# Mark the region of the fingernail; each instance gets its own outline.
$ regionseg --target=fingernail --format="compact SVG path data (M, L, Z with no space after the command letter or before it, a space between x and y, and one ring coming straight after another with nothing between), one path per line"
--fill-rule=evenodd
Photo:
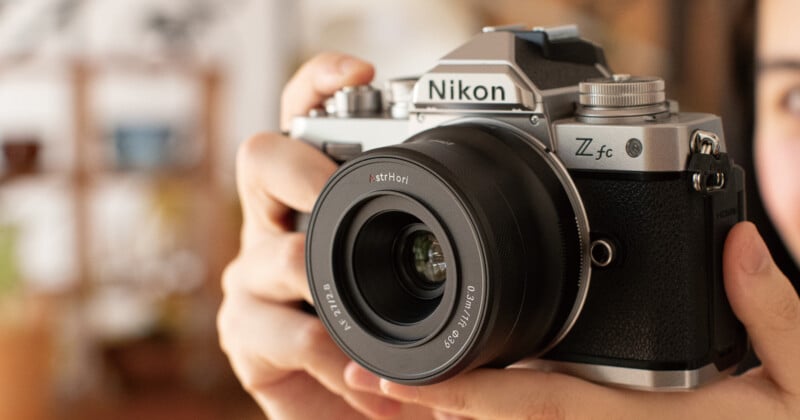
M757 233L750 238L748 249L743 254L740 261L740 267L748 274L753 275L762 273L768 270L770 265L771 257L768 249L763 241Z
M417 387L397 384L381 378L380 383L380 388L383 393L392 397L407 401L415 401L418 399L419 391Z
M354 362L350 362L346 367L344 371L345 381L351 388L363 391L374 392L381 392L380 383L380 378L372 373L368 371Z

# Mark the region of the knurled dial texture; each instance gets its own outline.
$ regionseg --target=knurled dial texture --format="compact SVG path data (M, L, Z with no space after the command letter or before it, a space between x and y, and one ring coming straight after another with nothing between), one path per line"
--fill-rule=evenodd
M617 76L610 78L602 78L590 79L579 84L579 101L581 105L595 107L635 107L652 105L662 103L666 100L665 93L665 85L663 79L652 77L640 77Z

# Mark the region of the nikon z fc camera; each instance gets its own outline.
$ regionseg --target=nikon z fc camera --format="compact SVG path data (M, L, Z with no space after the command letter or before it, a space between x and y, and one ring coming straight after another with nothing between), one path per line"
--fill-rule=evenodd
M548 29L490 28L448 54L419 79L393 79L383 91L359 85L336 92L324 107L294 120L291 136L312 143L343 164L327 183L313 210L307 230L307 273L317 313L333 338L351 358L379 376L404 384L430 384L479 366L523 366L568 373L592 381L633 388L662 390L695 388L729 373L746 352L747 338L725 299L722 276L722 247L729 229L744 218L743 172L727 157L720 118L711 114L677 112L677 104L666 100L662 79L610 74L601 48L579 37L575 26Z

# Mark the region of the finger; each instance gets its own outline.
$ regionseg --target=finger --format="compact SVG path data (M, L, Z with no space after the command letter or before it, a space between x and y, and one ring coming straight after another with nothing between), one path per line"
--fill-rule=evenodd
M786 391L794 395L800 395L800 357L797 356L800 351L800 299L789 281L779 270L772 259L767 248L753 224L745 222L735 226L728 235L725 245L724 258L724 273L727 296L735 313L745 326L755 350L770 378Z
M448 414L477 418L507 419L520 418L652 418L652 410L669 406L665 394L643 393L607 388L564 375L521 369L478 369L438 384L423 386L405 386L381 379L352 362L345 370L345 377L349 386L367 392L380 393L403 402L419 404ZM671 413L678 413L673 409Z
M245 388L252 394L268 392L271 388L279 386L282 380L295 372L306 372L330 392L340 397L357 410L371 417L383 417L396 414L400 409L400 404L382 396L357 391L346 386L343 375L344 369L349 360L334 344L318 319L283 305L268 303L243 295L226 295L218 319L221 345L230 358L232 367Z
M243 206L244 222L243 242L250 244L259 240L265 231L283 231L292 229L292 210L310 212L319 193L327 180L336 168L336 164L311 145L276 134L259 134L247 140L240 146L237 158L237 175L239 194Z
M337 53L324 53L314 57L300 68L286 86L282 95L281 129L288 132L291 127L291 119L296 116L307 114L309 110L320 105L324 99L330 96L337 90L343 87L369 83L374 75L374 69L371 64L348 55Z
M455 414L442 411L434 411L433 416L435 420L468 420L469 418Z
M262 241L242 250L239 256L226 267L222 277L222 286L226 294L233 293L246 293L267 300L275 302L292 302L302 299L312 304L312 300L306 275L304 254L305 234L297 232L267 235L263 237Z
M253 396L264 412L271 418L291 418L304 419L319 418L323 412L325 417L339 419L359 419L364 417L360 413L350 406L340 397L332 393L320 385L317 381L307 374L298 372L266 390L256 392Z

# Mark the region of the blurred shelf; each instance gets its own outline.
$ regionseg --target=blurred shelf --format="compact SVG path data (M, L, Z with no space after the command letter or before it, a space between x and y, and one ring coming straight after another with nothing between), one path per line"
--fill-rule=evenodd
M54 180L65 185L75 236L71 249L77 262L75 279L68 279L69 288L41 296L48 302L54 322L63 322L64 309L81 312L78 322L87 322L87 309L104 289L124 284L126 278L106 278L98 267L108 250L98 257L93 253L96 248L106 245L106 239L96 240L98 190L117 192L119 184L135 184L154 212L163 216L163 220L178 219L178 225L169 235L185 235L177 240L168 238L202 263L197 288L162 296L156 315L164 324L177 323L179 330L163 342L141 341L116 341L95 332L72 339L80 341L69 345L91 349L92 355L105 352L117 360L119 366L102 366L114 375L124 371L125 367L145 365L158 368L153 382L133 390L129 389L114 398L114 378L100 378L110 382L76 400L65 401L54 410L55 418L75 419L110 418L176 418L207 419L254 418L263 416L258 408L237 383L219 346L213 319L221 297L219 281L224 266L234 255L238 246L236 220L230 216L231 198L217 182L221 96L224 82L216 65L188 60L148 60L123 56L81 59L19 56L0 58L0 76L19 70L33 78L58 72L68 85L71 99L68 103L72 130L62 144L71 149L74 159L67 168L46 168L0 177L0 187ZM98 81L109 75L163 76L178 75L197 89L198 105L192 120L197 128L184 138L200 151L190 164L121 168L114 157L107 133L100 131L98 112L91 105ZM132 289L158 281L161 277L150 277L130 243L121 246L123 256L133 260L124 266L140 284L128 284ZM191 385L192 380L185 377L186 369L177 365L175 357L195 359L194 375L208 374L208 389ZM15 337L5 334L12 338L3 342L2 349L17 360L25 354L25 343L5 345ZM46 401L47 384L40 384L42 392L29 394ZM64 335L60 328L50 326L46 333L52 336ZM53 408L26 402L25 406L40 411ZM36 418L20 412L15 418ZM34 363L19 363L20 371ZM39 346L58 352L52 344ZM215 378L222 371L227 377ZM165 255L172 258L171 247Z
M212 63L204 62L187 57L146 57L121 54L98 56L42 55L37 54L0 55L0 70L5 71L16 69L23 69L29 72L39 70L43 72L79 66L87 70L99 71L129 72L149 75L166 72L183 73L189 75L202 75L208 68L213 67Z

